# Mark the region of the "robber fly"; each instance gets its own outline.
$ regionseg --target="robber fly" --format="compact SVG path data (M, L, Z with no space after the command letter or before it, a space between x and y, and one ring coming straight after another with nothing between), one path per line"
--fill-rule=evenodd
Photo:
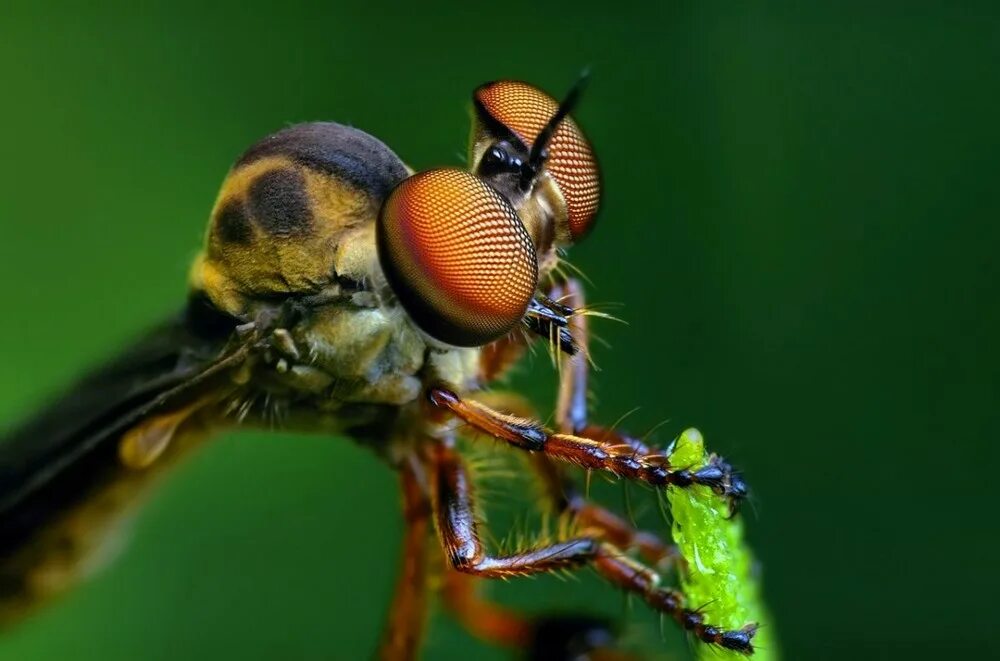
M332 122L300 123L253 144L231 167L212 210L203 250L192 267L185 308L12 432L0 444L0 622L8 624L73 584L92 566L119 522L154 478L220 429L257 425L347 436L372 449L399 473L406 525L402 570L379 653L386 660L417 656L426 606L428 544L433 530L448 566L440 583L444 604L467 629L491 642L517 648L532 658L574 658L614 644L603 623L583 616L528 617L495 607L475 592L475 579L504 578L590 566L607 581L669 617L702 642L750 655L755 625L731 631L715 626L676 589L661 585L658 570L675 555L670 545L587 499L563 470L569 465L659 487L705 485L735 505L747 492L741 478L722 459L696 470L670 465L663 452L615 430L587 421L587 315L581 285L558 269L561 251L592 231L601 195L599 168L590 144L570 115L580 96L579 82L561 103L527 83L503 80L476 88L468 170L444 168L415 173L385 144L360 130ZM552 509L574 521L575 535L501 556L483 546L469 469L456 448L456 436L473 432L527 453ZM543 427L519 398L485 390L537 340L549 342L562 364L555 430Z

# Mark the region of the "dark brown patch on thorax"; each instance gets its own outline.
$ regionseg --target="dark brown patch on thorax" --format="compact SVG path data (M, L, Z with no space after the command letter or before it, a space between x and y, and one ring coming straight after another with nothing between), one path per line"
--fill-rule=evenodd
M268 234L284 237L299 235L308 232L312 222L312 214L305 186L305 179L301 173L292 169L276 169L261 174L251 185L248 192L247 205L253 222Z
M231 199L221 206L214 221L214 225L217 237L222 241L228 243L248 244L252 239L252 229L248 218L241 200Z
M367 246L378 210L389 193L410 171L385 144L360 130L328 122L293 125L262 140L241 156L225 178L214 208L205 251L192 276L194 287L203 291L214 304L231 315L244 316L255 298L317 291L336 278L345 277L363 282L377 266L373 245Z

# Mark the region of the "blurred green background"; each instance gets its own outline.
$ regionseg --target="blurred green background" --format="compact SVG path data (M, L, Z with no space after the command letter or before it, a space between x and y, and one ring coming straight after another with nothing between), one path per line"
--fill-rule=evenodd
M197 248L217 188L233 158L259 137L297 120L336 119L376 134L416 168L459 163L467 135L469 94L476 84L502 76L526 79L561 95L584 65L592 67L592 83L578 115L602 159L607 195L597 231L571 255L592 280L591 300L615 303L628 325L598 322L596 417L611 423L638 405L626 426L641 432L666 418L659 440L696 424L714 448L743 468L757 496L747 521L787 659L989 658L996 653L996 516L991 505L1000 395L999 223L1000 8L959 3L513 2L383 6L379 3L130 3L104 8L6 0L0 7L0 193L3 368L0 372L0 421L12 422L183 301L187 265ZM218 440L176 473L145 509L122 561L0 641L1 659L362 659L375 645L396 570L400 522L394 476L367 452L345 441L240 432ZM619 615L655 632L652 617L585 573L575 582L540 579L510 583L494 591L504 601L537 609L575 603ZM428 659L501 658L436 614L429 632ZM555 380L544 358L522 369L513 383L548 412ZM669 629L663 648L685 658L685 643Z

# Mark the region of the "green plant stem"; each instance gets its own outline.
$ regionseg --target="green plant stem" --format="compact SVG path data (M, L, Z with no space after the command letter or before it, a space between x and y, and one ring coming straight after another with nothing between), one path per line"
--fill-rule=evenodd
M754 661L771 661L779 658L768 613L762 602L759 584L755 576L753 556L744 541L742 517L729 517L729 504L707 487L695 485L689 488L672 488L666 491L673 519L672 536L686 562L680 573L681 584L692 608L702 607L708 621L714 625L734 630L754 621L762 625L754 639ZM672 465L698 469L708 462L701 433L692 428L684 431L676 441L669 456ZM700 660L736 659L743 658L740 654L699 644L695 649Z

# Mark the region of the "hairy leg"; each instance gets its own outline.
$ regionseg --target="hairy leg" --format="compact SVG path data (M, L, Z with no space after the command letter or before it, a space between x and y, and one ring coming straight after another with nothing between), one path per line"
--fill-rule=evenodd
M568 328L579 351L575 355L562 355L556 415L557 426L561 433L576 435L601 444L629 448L637 457L660 454L638 439L616 430L590 424L588 419L589 335L586 315L576 314L568 317ZM561 467L543 454L536 457L539 470L556 502L562 502L565 509L573 512L582 525L594 525L603 531L608 540L622 548L636 548L648 563L661 568L678 560L680 556L675 546L665 546L657 536L636 530L619 517L588 502L562 474ZM683 593L672 590L653 590L659 579L653 573L624 557L599 559L599 572L623 589L640 592L648 603L658 610L671 613L677 622L703 640L711 638L716 628L704 624L700 614L680 608L684 601ZM729 496L733 511L746 491L741 479L721 460L715 465L724 479L712 487L717 491ZM583 310L585 305L583 288L577 280L571 278L551 294L560 304L574 311ZM749 625L721 643L726 648L741 649L745 639L748 645L755 630L755 625Z
M636 550L646 562L661 571L667 571L680 555L675 546L664 542L657 534L638 529L623 517L587 498L560 466L541 454L536 453L530 456L531 466L540 480L545 503L555 514L565 514L571 517L576 528L583 534L592 535L626 550ZM520 396L509 392L494 391L477 395L476 401L506 413L528 419L538 417L531 405Z
M477 580L471 575L457 571L449 566L444 573L440 589L444 605L456 620L473 635L491 644L520 650L528 661L577 661L582 658L627 660L625 656L609 656L612 652L602 649L600 656L585 656L613 639L608 623L598 618L583 616L526 616L498 605L482 597L476 588ZM379 648L377 658L387 661L411 660L419 658L427 611L428 565L427 538L430 525L431 505L426 467L414 457L410 457L399 468L405 526L400 573Z
M668 614L700 640L746 653L752 652L753 624L736 631L725 631L704 622L702 613L686 608L683 594L676 590L659 587L661 577L650 566L664 570L678 558L677 550L653 534L638 530L616 514L587 500L563 474L561 464L575 464L590 470L599 470L656 486L685 487L700 483L729 498L734 505L747 493L742 478L720 459L696 471L672 467L663 453L617 430L590 425L587 416L588 336L585 315L571 312L583 310L583 293L579 283L571 280L552 289L553 309L567 311L565 327L576 351L563 356L556 418L559 431L551 432L532 420L532 413L502 397L483 398L498 400L503 413L479 401L464 400L444 386L430 391L433 405L446 409L475 429L529 451L555 510L572 514L579 530L599 544L572 556L572 565L590 562L600 575L624 590L638 595L655 610ZM451 546L461 539L476 540L467 550L483 554L475 534L470 493L465 495L464 510L470 513L461 529L451 530ZM525 556L501 559L517 567L517 573L526 573ZM646 565L631 559L621 549L636 549ZM558 546L548 549L564 560L566 549ZM479 573L477 566L458 568L472 574ZM498 558L484 564L490 574ZM448 536L442 533L442 540L448 548ZM450 470L461 470L453 463ZM436 506L440 517L440 501Z
M594 542L589 539L572 540L564 544L548 546L504 557L493 557L487 554L478 540L471 480L459 456L450 448L443 445L434 450L433 492L438 530L449 566L445 569L441 589L444 605L461 625L473 635L491 644L519 650L528 661L578 661L582 659L618 659L625 661L631 657L612 651L614 636L607 621L601 618L575 614L526 615L496 604L480 594L481 579L550 571L579 564L578 557L592 548Z
M683 488L696 484L710 487L718 494L737 499L745 495L746 489L741 477L722 462L712 463L696 470L685 467L673 467L664 454L657 452L644 452L616 440L596 440L577 435L549 431L538 422L505 414L471 399L463 398L445 386L430 388L428 395L431 403L436 407L447 410L474 429L521 449L539 453L554 461L609 474L657 487L673 486Z
M725 630L706 623L702 614L685 606L683 595L675 590L660 587L660 576L655 570L630 558L614 544L592 537L583 536L506 555L493 555L487 552L479 538L472 483L463 462L453 448L442 442L432 449L432 501L439 538L448 560L456 571L484 578L504 578L541 573L590 565L604 578L628 592L636 595L654 609L673 618L685 629L704 642L748 654L753 652L751 641L756 627L751 625L738 630Z

